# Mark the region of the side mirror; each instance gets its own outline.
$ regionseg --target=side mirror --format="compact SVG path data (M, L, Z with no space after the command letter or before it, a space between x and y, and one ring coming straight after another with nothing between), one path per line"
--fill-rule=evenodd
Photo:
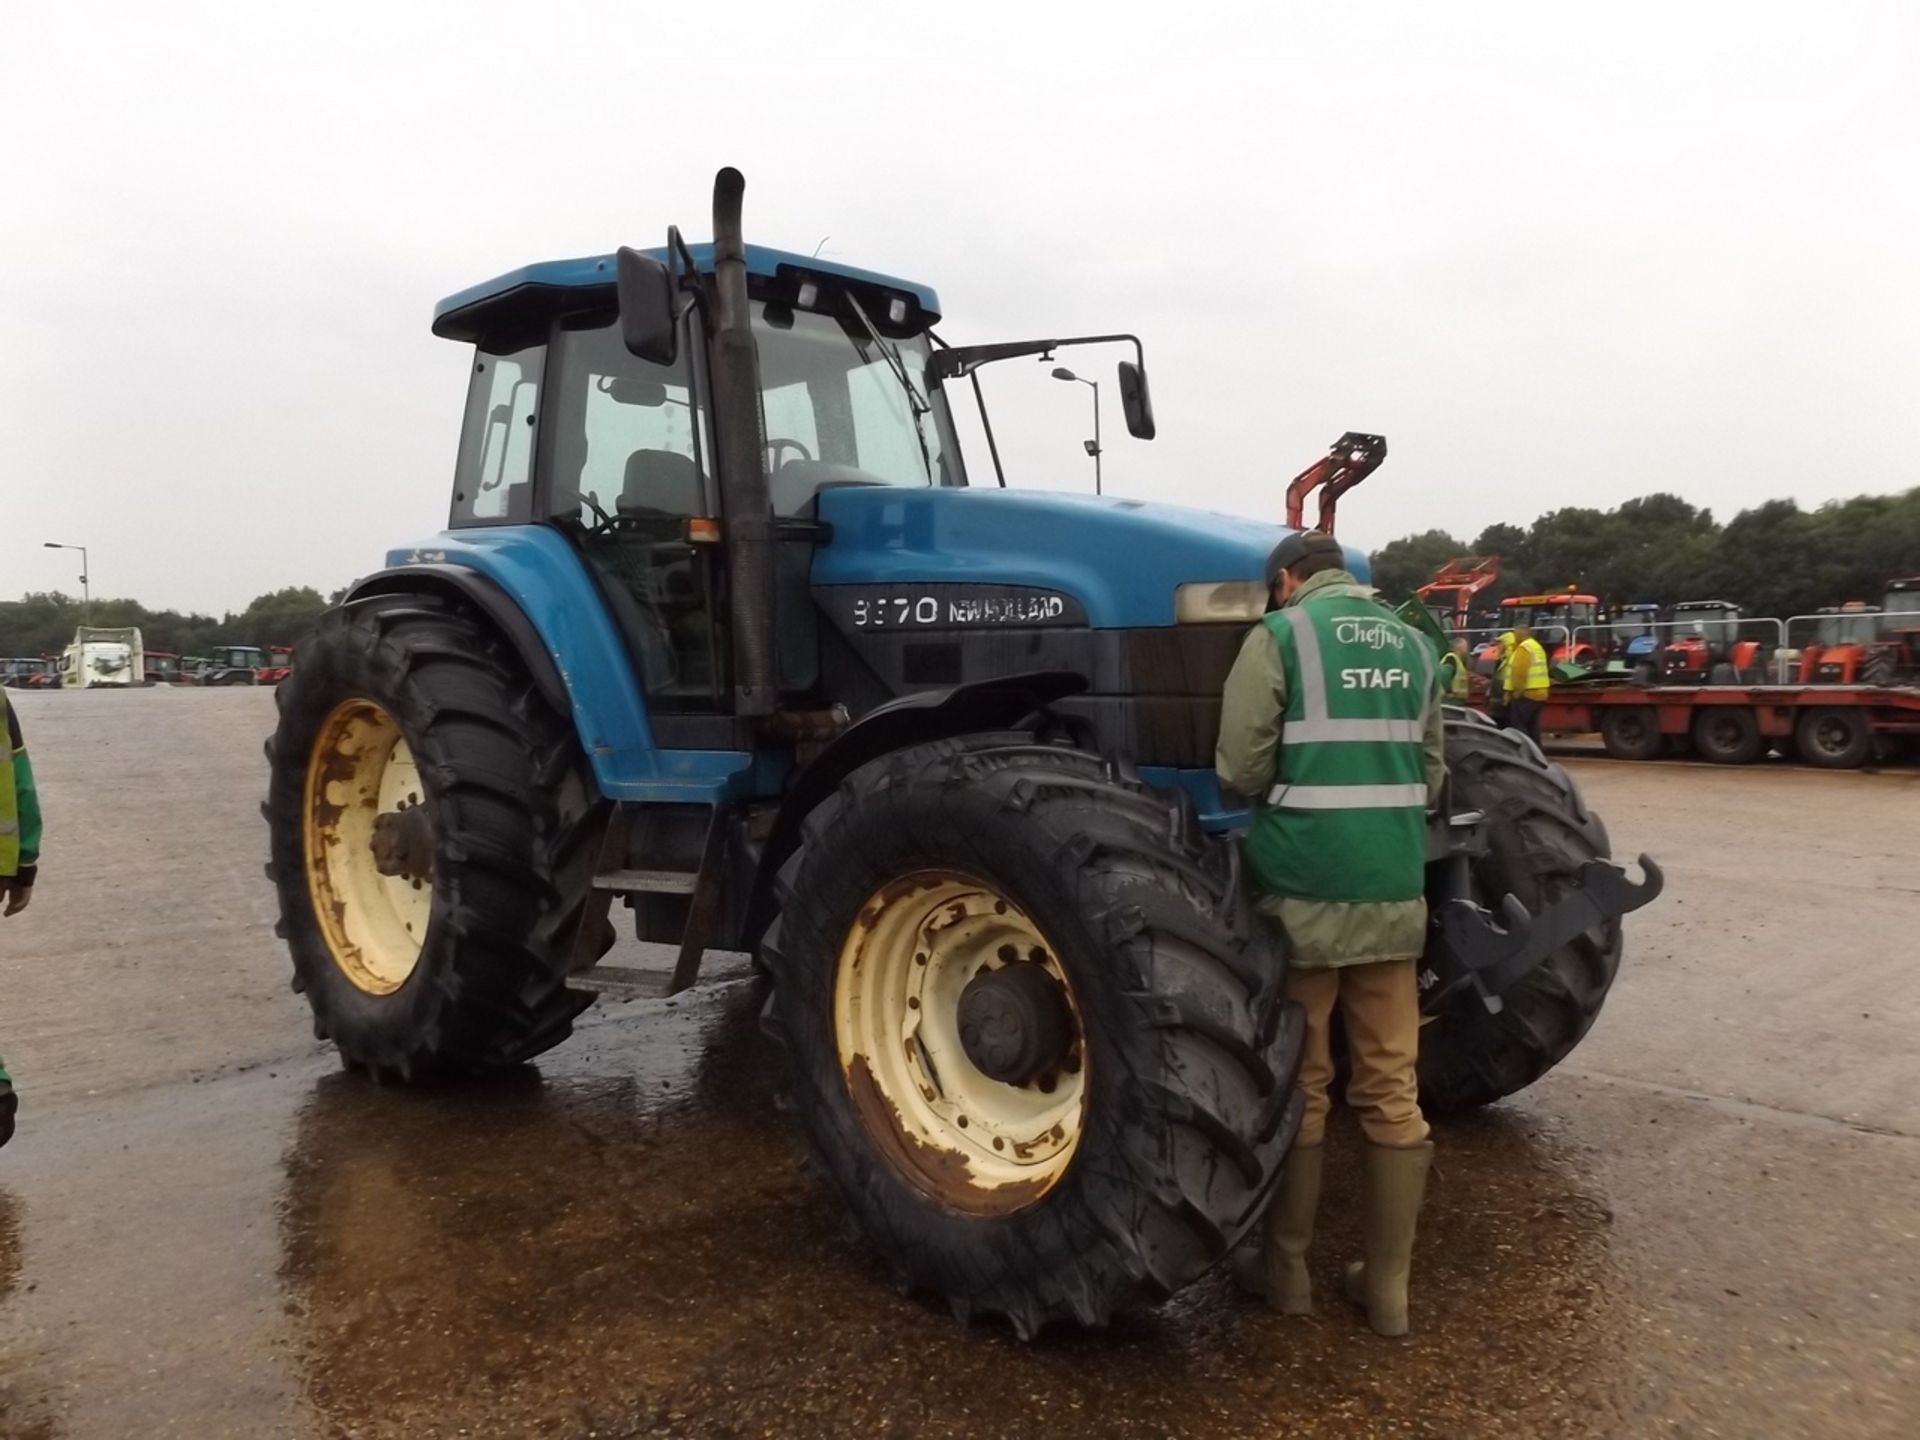
M672 365L677 358L678 331L671 278L666 265L629 247L621 247L617 254L616 289L623 342L629 353L655 364Z
M1121 361L1118 367L1118 378L1123 411L1128 432L1137 439L1152 440L1156 432L1147 377L1143 367L1135 362Z

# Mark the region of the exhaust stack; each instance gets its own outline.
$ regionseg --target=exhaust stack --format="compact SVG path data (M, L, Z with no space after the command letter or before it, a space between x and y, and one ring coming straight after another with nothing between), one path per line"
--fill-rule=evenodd
M762 718L774 712L778 699L773 654L773 591L775 534L765 463L756 345L751 328L742 220L744 176L729 166L716 175L713 202L713 240L715 315L711 370L718 455L718 478L725 511L736 715Z

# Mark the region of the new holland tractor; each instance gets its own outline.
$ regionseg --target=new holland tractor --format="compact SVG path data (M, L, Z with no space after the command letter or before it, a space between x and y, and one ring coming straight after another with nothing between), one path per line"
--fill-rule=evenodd
M433 331L473 350L447 530L396 551L323 616L278 698L267 813L283 935L317 1028L355 1071L398 1081L512 1068L560 1043L595 995L668 996L692 984L710 953L749 954L769 989L763 1022L784 1053L786 1093L845 1202L900 1282L1029 1335L1052 1321L1091 1324L1179 1290L1221 1259L1256 1219L1298 1125L1299 1016L1284 1000L1284 941L1250 914L1234 834L1245 810L1213 777L1220 688L1245 631L1264 611L1262 568L1281 526L1122 499L1005 488L1000 472L969 473L950 418L986 364L1096 342L1129 347L1118 374L1129 432L1155 433L1140 342L1120 335L953 347L935 337L940 302L927 286L743 243L739 173L716 180L712 243L530 265L439 305ZM1658 890L1608 863L1608 837L1565 773L1526 742L1462 712L1450 715L1451 797L1432 822L1433 941L1423 968L1422 1086L1434 1110L1481 1105L1525 1087L1567 1054L1594 1021L1621 959L1621 916ZM609 965L618 902L656 968Z

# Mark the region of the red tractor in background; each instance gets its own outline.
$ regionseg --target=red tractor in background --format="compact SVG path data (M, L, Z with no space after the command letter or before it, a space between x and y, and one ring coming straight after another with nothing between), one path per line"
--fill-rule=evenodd
M1858 684L1888 686L1920 682L1920 577L1906 577L1888 582L1882 608L1856 601L1821 610L1814 642L1802 651L1799 679L1806 684Z
M1597 644L1598 597L1576 592L1570 587L1567 592L1511 597L1501 602L1498 623L1504 631L1523 625L1530 627L1553 663L1592 667L1603 659ZM1490 670L1499 663L1500 647L1496 638L1475 650L1476 669ZM1584 637L1576 633L1584 628L1588 632Z
M1721 684L1764 683L1772 650L1765 641L1740 638L1741 612L1736 604L1722 600L1679 602L1670 613L1670 637L1655 657L1655 670L1663 682L1686 684Z
M257 669L257 683L265 685L277 685L289 677L294 665L294 651L292 647L268 645L265 651L264 663Z
M164 652L148 649L143 652L143 681L147 685L178 683L182 667L181 657L171 652Z
M56 660L40 657L14 657L0 660L0 686L15 689L44 689L59 688L60 680Z
M1471 600L1473 596L1495 583L1499 576L1499 556L1489 555L1450 559L1435 574L1431 580L1417 589L1415 594L1442 627L1451 634L1472 628Z

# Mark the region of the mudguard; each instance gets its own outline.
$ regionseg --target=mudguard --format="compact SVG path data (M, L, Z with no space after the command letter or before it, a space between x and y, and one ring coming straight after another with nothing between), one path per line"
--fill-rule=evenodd
M949 688L914 692L875 708L832 741L797 778L785 795L768 840L760 851L742 945L752 949L774 916L773 879L799 846L804 818L859 767L885 754L913 745L1012 725L1057 700L1087 689L1087 677L1069 671L1042 671L1011 675Z

